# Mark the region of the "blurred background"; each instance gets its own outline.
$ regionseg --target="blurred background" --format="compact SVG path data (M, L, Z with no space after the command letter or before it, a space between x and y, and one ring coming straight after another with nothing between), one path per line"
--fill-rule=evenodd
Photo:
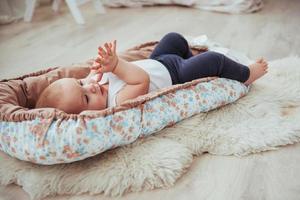
M140 43L160 39L164 34L174 31L184 35L194 37L204 34L211 40L219 43L224 46L244 53L253 59L262 56L269 60L281 58L291 55L300 55L299 19L300 15L300 0L211 0L107 0L28 0L24 1L16 0L0 0L0 7L0 72L1 79L14 77L53 66L66 66L74 63L83 62L97 55L97 47L107 41L118 39L117 51L123 51Z
M168 32L177 32L191 38L203 35L225 47L241 52L253 59L264 57L270 61L293 55L300 55L300 0L0 0L0 79L16 77L43 69L56 66L68 66L86 61L97 56L97 47L107 41L117 40L117 50L121 52L138 44L159 39ZM266 196L277 199L283 196L287 199L299 199L299 189L295 183L299 180L298 166L292 162L288 164L282 161L291 159L285 155L299 156L299 145L295 147L284 148L283 150L269 153L267 158L260 154L255 154L251 157L237 158L206 155L195 161L191 168L192 173L188 173L181 183L169 191L168 195L178 199L191 199L185 194L190 194L196 199L200 196L211 197L211 193L217 192L215 196L222 200L222 190L228 196L234 196L246 199L261 199ZM21 187L14 185L0 187L0 199L10 200L31 199ZM152 194L159 196L165 196L164 190L154 190L144 194L150 198L141 198L137 192L127 199L150 199ZM224 175L216 179L218 170ZM69 199L64 197L53 197L52 199ZM252 166L258 166L258 171L253 170ZM207 174L207 168L212 170ZM216 192L214 183L218 186ZM212 164L206 165L211 160Z

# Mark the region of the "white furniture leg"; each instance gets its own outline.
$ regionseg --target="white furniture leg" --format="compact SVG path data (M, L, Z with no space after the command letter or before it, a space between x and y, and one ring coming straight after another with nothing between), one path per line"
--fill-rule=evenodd
M61 2L63 0L53 0L52 6L52 10L57 13L59 10L59 6L60 8Z
M101 0L93 0L93 3L95 8L97 12L98 13L102 14L106 12L105 9L102 4Z
M83 24L86 22L85 21L79 9L79 6L91 0L65 0L69 8L69 9L75 20L78 24ZM26 0L26 8L24 16L24 21L29 22L31 21L33 16L35 7L37 0ZM101 0L93 0L93 3L95 8L97 12L102 14L105 13L105 9L102 4ZM58 12L61 4L62 0L53 0L52 9L56 12Z
M37 0L26 0L26 7L24 15L24 20L25 22L29 22L31 21L33 16L36 3Z
M75 20L78 24L84 24L85 22L85 21L78 7L76 0L66 0L66 2Z

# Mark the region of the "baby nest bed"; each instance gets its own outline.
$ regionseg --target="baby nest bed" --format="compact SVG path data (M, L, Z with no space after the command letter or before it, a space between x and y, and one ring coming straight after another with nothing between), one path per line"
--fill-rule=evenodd
M88 75L91 61L83 64L67 67L56 67L12 79L8 79L0 81L0 150L15 158L38 164L47 165L73 162L87 158L113 148L131 143L139 138L147 136L200 112L205 112L233 102L247 94L249 88L237 81L221 78L214 78L210 77L195 80L187 83L175 85L129 100L118 106L99 111L85 111L78 114L67 114L55 108L33 109L38 96L50 83L64 77L82 78ZM130 49L119 55L129 61L147 58L153 49L157 42L149 42Z

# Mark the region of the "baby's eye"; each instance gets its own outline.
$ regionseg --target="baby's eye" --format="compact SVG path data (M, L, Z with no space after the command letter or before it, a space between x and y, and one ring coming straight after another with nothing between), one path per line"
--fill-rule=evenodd
M79 80L79 83L82 87L83 85L83 84L81 80Z
M89 99L87 95L85 95L86 102L88 103L89 101Z

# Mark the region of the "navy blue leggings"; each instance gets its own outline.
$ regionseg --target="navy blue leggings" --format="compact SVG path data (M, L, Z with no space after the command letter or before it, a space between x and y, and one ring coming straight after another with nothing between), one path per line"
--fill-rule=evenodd
M181 35L177 33L169 33L163 37L155 48L150 56L151 59L157 60L163 64L168 70L172 79L172 84L179 84L194 80L195 79L212 76L216 76L236 80L241 82L245 82L249 78L250 72L248 67L238 63L219 53L211 51L209 51L193 56L190 50L188 43L185 38Z

